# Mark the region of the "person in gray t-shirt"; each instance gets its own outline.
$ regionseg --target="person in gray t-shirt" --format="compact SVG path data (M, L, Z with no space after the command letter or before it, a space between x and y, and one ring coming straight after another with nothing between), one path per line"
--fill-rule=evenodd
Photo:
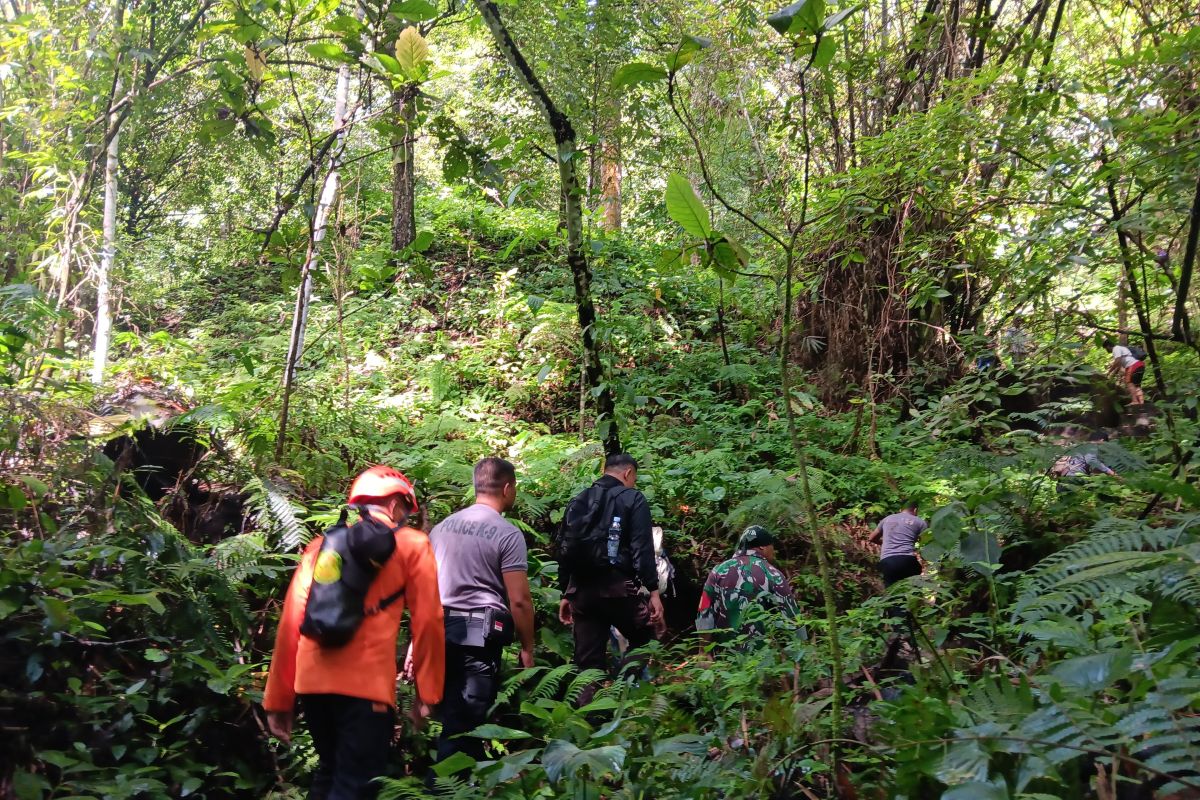
M432 529L430 539L438 566L438 578L443 608L467 610L490 608L508 611L508 599L503 574L512 572L527 573L528 566L526 545L523 534L494 507L486 502L477 503L453 514Z
M446 518L431 530L430 539L438 567L439 590L446 619L446 683L438 715L443 727L436 749L439 763L459 751L481 761L483 757L483 739L459 736L483 724L499 690L503 638L497 640L495 612L509 612L520 648L519 662L522 667L534 666L534 613L528 578L527 548L522 532L501 515L513 507L516 496L515 468L505 459L492 457L481 460L474 469L475 504Z
M923 571L920 562L916 555L916 542L921 533L928 529L928 524L917 515L917 503L908 501L901 512L887 516L876 526L870 538L871 543L882 543L880 558L880 568L886 585L890 585L904 578L918 575Z

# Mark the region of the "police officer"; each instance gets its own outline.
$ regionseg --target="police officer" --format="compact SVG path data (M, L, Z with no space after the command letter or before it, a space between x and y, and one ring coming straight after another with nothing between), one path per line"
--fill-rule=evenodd
M454 738L483 724L498 693L502 648L515 637L520 644L519 664L523 667L534 666L534 614L528 578L527 548L522 532L501 515L513 507L516 496L515 467L503 458L491 457L480 460L474 469L475 504L453 514L432 529L430 537L438 566L438 580L446 627L446 665L443 701L437 713L443 728L436 748L439 763L459 751L479 760L483 758L483 740L470 737Z

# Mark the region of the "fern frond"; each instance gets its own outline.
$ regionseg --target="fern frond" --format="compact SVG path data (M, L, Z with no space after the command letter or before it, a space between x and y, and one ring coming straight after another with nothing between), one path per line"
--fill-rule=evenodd
M513 674L505 680L493 705L493 709L508 704L514 697L524 684L530 682L545 671L546 667L534 667Z
M1150 465L1142 458L1115 441L1100 443L1097 449L1097 454L1103 462L1119 473L1123 475L1145 472L1151 469Z
M422 781L412 777L408 777L400 779L382 778L377 780L379 787L378 800L426 800L430 795ZM436 796L456 800L466 800L476 794L471 786L464 781L450 777L438 777L436 781Z
M275 535L279 550L292 551L307 543L312 536L300 521L299 515L304 513L304 508L293 502L275 482L265 476L251 479L245 487L249 493L248 505L257 510L257 520L260 527Z
M564 678L576 668L570 663L561 665L550 670L541 678L530 694L531 700L547 699L556 694Z
M1055 704L1044 706L1025 717L1017 729L1019 737L1044 743L1037 754L1051 764L1058 765L1082 756L1087 749L1114 749L1120 746L1124 738L1123 734L1107 725L1101 720L1076 708L1072 708L1070 715L1062 705Z
M210 558L212 564L229 582L236 584L244 582L247 577L263 573L261 562L268 551L265 540L259 533L247 533L230 537L217 543L213 548Z
M1182 546L1170 552L1176 558L1160 571L1158 588L1164 597L1193 605L1200 606L1200 543Z
M1027 681L1023 677L1019 683L1015 684L1005 675L989 674L980 677L970 688L961 701L963 706L977 722L998 722L1009 725L1016 724L1035 709L1035 699Z
M670 711L672 707L667 697L660 694L656 694L652 696L650 708L647 715L656 723L661 723Z
M592 685L604 680L605 675L601 670L595 669L588 669L582 671L572 679L564 693L563 699L567 702L572 704L576 703L583 692L588 686ZM601 696L599 691L596 696Z
M1176 714L1164 707L1153 705L1156 692L1148 696L1146 704L1132 713L1125 715L1114 727L1128 737L1130 753L1151 768L1165 774L1191 778L1200 777L1200 722L1200 716ZM1173 783L1161 790L1166 793L1183 790L1184 784Z
M1166 576L1174 579L1167 587L1187 597L1197 596L1199 576L1191 577L1191 569L1180 572L1177 563L1194 564L1195 535L1191 530L1200 520L1200 514L1181 518L1179 525L1156 528L1141 522L1108 518L1099 523L1088 537L1043 560L1022 579L1014 615L1028 620L1039 619L1049 611L1064 611L1090 600L1094 600L1114 591L1135 591L1144 587L1162 585Z

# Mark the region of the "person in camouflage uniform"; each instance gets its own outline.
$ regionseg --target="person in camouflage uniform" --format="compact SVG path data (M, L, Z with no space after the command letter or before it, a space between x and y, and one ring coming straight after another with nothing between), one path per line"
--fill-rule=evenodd
M797 609L791 588L781 571L773 565L775 538L764 526L753 525L745 529L740 537L733 557L716 566L710 573L703 589L695 625L700 633L715 632L717 640L723 642L739 636L765 633L761 613L746 614L754 606L766 612L778 611L795 617Z

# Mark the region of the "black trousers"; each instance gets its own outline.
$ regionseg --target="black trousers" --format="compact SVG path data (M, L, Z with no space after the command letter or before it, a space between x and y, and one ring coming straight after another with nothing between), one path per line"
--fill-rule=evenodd
M898 555L885 558L880 561L880 568L885 586L889 586L905 578L920 575L922 571L920 562L915 555Z
M300 695L300 705L319 758L319 764L313 774L308 800L374 800L379 789L372 781L386 772L394 726L394 708L385 704L359 698L329 694Z
M610 627L615 627L628 641L630 651L642 647L656 638L650 616L649 599L631 592L621 596L613 596L612 587L583 585L577 588L569 598L573 619L574 661L582 669L593 668L608 672L608 646L610 638Z
M483 739L472 737L453 738L474 729L486 722L489 711L497 696L500 682L500 667L502 648L496 645L477 647L447 643L443 700L438 709L438 718L442 725L442 731L437 744L437 760L441 762L457 752L462 752L478 761L484 758Z

